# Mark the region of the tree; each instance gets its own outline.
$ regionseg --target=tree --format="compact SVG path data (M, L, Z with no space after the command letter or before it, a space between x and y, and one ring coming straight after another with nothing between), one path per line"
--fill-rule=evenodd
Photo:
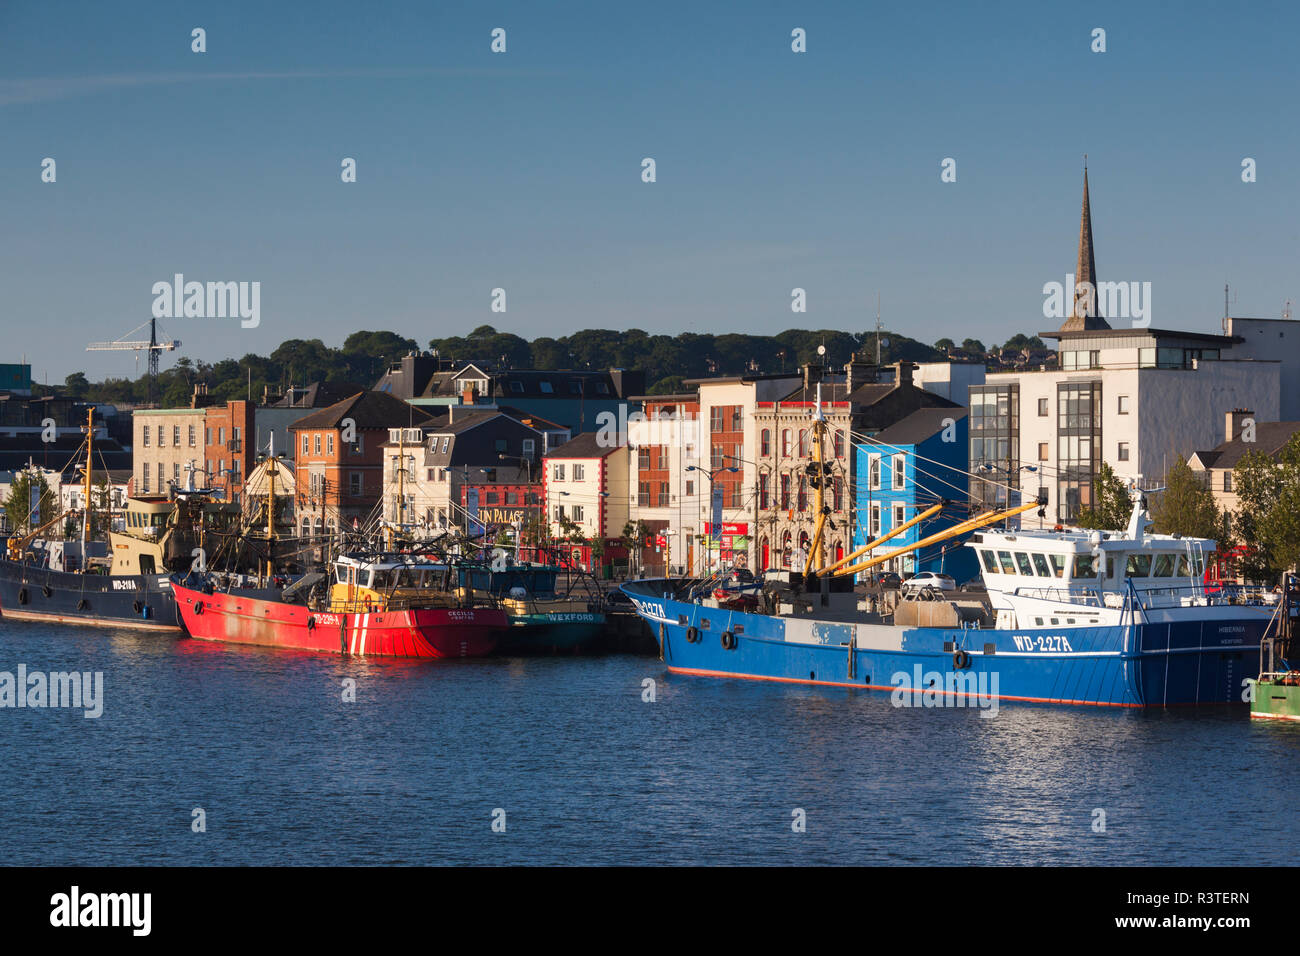
M1248 452L1234 467L1234 483L1240 504L1234 516L1234 526L1243 543L1252 547L1253 552L1243 563L1243 571L1249 578L1271 581L1283 570L1293 568L1300 562L1300 433L1296 433L1275 456L1259 451Z
M1078 527L1101 530L1121 530L1127 527L1132 508L1127 484L1115 475L1109 464L1103 462L1093 482L1093 494L1094 506L1081 512L1075 522Z
M54 495L41 472L24 470L15 474L4 507L9 527L16 534L26 534L55 517L58 510ZM34 499L39 500L39 512L32 509L31 504Z
M981 356L985 354L987 350L984 345L980 340L971 338L965 338L960 346L962 350L972 354Z
M945 337L935 342L933 346L937 349L945 351L957 349L954 341L950 338Z
M1152 501L1151 514L1156 532L1162 534L1178 534L1185 537L1218 538L1222 528L1222 516L1211 491L1181 457L1177 456L1165 479L1166 489Z

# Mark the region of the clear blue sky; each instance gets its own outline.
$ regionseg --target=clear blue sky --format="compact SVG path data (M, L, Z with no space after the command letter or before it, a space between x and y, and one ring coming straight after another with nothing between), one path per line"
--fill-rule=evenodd
M243 331L235 320L173 319L163 324L193 359L267 353L287 337L319 337L336 346L353 330L389 328L424 342L486 323L533 338L587 327L772 332L797 325L861 330L872 325L879 291L887 326L923 340L973 335L989 342L1054 326L1042 317L1042 285L1073 270L1084 152L1088 152L1099 278L1152 282L1154 326L1217 331L1225 279L1235 288L1234 314L1278 317L1288 296L1298 298L1297 10L1294 4L431 3L95 2L56 4L0 0L0 274L6 362L25 353L38 380L136 373L130 353L85 353L86 341L118 337L149 317L152 283L172 277L262 282L262 326ZM792 287L808 289L808 315L790 313ZM490 289L507 288L508 313L489 312ZM358 183L340 183L341 158L358 160ZM507 29L507 54L489 52L491 28ZM206 28L208 53L190 52L190 29ZM808 53L790 52L791 28L807 29ZM641 183L640 160L657 159L658 183ZM940 183L942 158L958 160L958 182ZM1089 52L1092 28L1107 29L1107 53ZM40 161L56 158L58 183L40 182ZM1241 183L1240 161L1257 159L1258 183Z

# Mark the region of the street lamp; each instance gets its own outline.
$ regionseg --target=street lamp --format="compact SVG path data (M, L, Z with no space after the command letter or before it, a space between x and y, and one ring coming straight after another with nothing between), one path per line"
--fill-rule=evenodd
M741 469L735 466L724 466L710 470L693 465L688 465L685 471L698 471L707 476L710 483L711 513L712 520L711 524L710 545L712 540L720 538L720 521L722 509L720 491L715 485L715 477L723 472L738 473ZM713 550L710 546L709 550L710 556Z

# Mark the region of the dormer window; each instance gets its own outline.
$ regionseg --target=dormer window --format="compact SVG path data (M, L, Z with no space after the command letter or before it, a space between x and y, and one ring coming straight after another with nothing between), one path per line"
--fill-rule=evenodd
M554 391L553 384L548 380L542 380L538 383L540 391L546 394L552 394Z

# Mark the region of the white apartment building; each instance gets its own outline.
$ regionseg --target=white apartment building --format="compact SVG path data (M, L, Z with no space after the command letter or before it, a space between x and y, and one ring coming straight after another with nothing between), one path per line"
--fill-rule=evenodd
M683 573L695 567L701 511L701 488L708 484L700 456L702 428L699 417L699 397L695 392L671 395L635 396L631 400L643 402L644 419L628 422L628 458L630 473L628 500L631 521L644 522L650 543L640 542L634 560L640 560L636 570L647 576Z

